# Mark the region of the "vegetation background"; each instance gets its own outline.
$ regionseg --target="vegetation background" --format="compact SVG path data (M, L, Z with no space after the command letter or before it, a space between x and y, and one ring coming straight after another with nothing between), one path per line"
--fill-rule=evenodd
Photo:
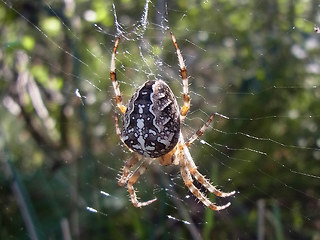
M148 16L145 1L78 0L50 1L0 0L0 97L1 101L0 114L0 206L0 239L320 239L320 129L319 87L320 59L319 35L313 31L319 22L319 0L243 0L239 1L219 0L164 1L156 0L149 2ZM185 59L190 77L191 110L183 127L185 136L189 136L200 127L212 112L220 113L204 136L191 147L191 153L201 172L225 191L237 190L236 197L228 199L233 205L221 212L213 212L196 201L186 189L176 166L164 167L154 163L136 185L142 200L158 198L152 205L139 209L134 208L128 198L126 190L117 185L117 175L130 154L119 141L114 129L114 95L109 76L110 59L115 37L122 32L117 58L117 73L126 102L138 86L148 79L163 78L172 88L181 104L181 83L177 59L170 37L170 31L174 32ZM215 199L210 195L213 202L224 204L225 200ZM117 17L115 22L113 2Z

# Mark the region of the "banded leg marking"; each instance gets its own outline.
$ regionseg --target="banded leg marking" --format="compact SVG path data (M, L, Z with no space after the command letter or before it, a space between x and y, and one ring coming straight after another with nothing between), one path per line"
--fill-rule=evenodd
M171 34L170 32L172 40L175 47L179 63L180 68L180 72L183 85L183 97L184 103L182 107L180 112L181 118L181 123L184 120L190 108L190 99L188 87L188 79L187 72L184 60L182 56L181 52L179 48L175 37L172 32Z
M116 102L117 106L120 110L123 115L126 111L126 106L123 105L122 101L122 97L120 91L119 85L117 80L116 73L115 58L116 52L119 42L120 38L118 37L115 42L111 58L110 75L110 79L111 79L115 94Z
M217 196L222 197L228 197L233 195L237 192L234 191L227 193L221 191L215 187L198 171L196 166L187 147L183 147L186 158L188 159L186 165L190 172L200 184L201 184L212 193Z
M191 168L191 167L189 164L188 167L190 172L200 184L204 186L210 192L219 197L222 197L225 198L233 195L237 192L233 191L228 193L224 192L221 191L211 184L197 169L198 168Z
M206 206L215 211L219 211L224 209L230 206L231 204L230 202L224 205L220 206L218 206L212 203L198 188L194 186L192 177L190 173L187 168L188 167L184 165L182 166L181 167L181 174L186 186L187 186L191 193L198 199Z
M118 179L118 184L121 186L123 186L128 180L130 172L130 170L140 159L141 161L142 156L138 154L135 154L126 161L124 166L122 170L122 174L119 180Z
M130 196L132 204L136 207L141 207L146 206L152 203L157 200L156 198L148 201L142 202L141 203L138 199L134 188L133 185L145 171L146 170L148 165L150 164L153 159L149 159L151 158L147 159L134 171L130 177L129 177L127 186Z
M190 137L188 141L185 142L187 143L185 143L188 148L198 137L202 136L205 131L209 126L215 116L215 113L213 113L208 120L194 135Z

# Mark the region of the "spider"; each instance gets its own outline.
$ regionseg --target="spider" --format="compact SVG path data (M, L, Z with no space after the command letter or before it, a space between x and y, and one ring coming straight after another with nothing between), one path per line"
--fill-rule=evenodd
M121 130L119 126L117 114L115 114L115 124L116 132L120 139L124 144L133 154L125 163L122 169L122 173L118 181L119 186L127 185L132 204L136 207L141 207L146 206L156 201L156 198L148 201L143 202L139 201L133 186L139 178L145 171L150 163L157 159L161 165L179 165L182 178L185 184L192 194L206 206L213 210L218 211L229 207L231 203L219 206L211 202L193 183L193 178L197 180L200 184L212 193L217 196L225 198L235 194L235 191L227 193L221 191L211 184L197 169L188 148L198 137L202 135L216 115L212 114L208 120L195 134L185 141L180 128L190 108L190 98L188 90L188 78L185 63L175 37L171 32L171 37L176 51L180 69L180 73L183 85L183 98L184 102L180 111L175 97L169 86L162 80L158 79L146 82L136 90L126 107L123 103L116 75L116 68L115 63L116 53L120 38L116 39L111 58L110 75L115 94L115 98L116 104L123 116L123 125ZM134 171L129 170L135 166L134 165L138 165Z

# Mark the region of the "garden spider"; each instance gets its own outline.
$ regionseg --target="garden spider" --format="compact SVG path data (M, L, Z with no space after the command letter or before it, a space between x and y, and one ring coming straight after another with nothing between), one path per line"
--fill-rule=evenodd
M111 58L110 77L112 81L117 106L123 115L123 124L122 131L119 127L117 114L115 114L115 120L116 132L120 139L133 154L125 163L121 176L118 181L120 186L127 184L128 191L132 202L135 207L142 207L150 204L157 199L141 202L137 198L133 185L145 171L147 167L153 160L158 159L161 165L168 165L172 164L180 166L181 175L184 182L192 194L206 206L213 210L218 211L226 208L230 206L230 202L222 206L218 206L212 203L193 183L193 177L203 186L213 194L220 197L228 197L235 194L235 190L229 193L222 192L212 185L198 170L189 152L188 148L198 137L202 135L211 122L215 115L213 114L205 124L189 139L185 141L181 132L180 127L186 116L190 107L190 98L188 90L188 78L184 61L174 36L171 32L171 37L175 47L180 67L180 72L183 85L183 97L184 103L180 111L175 97L172 91L164 81L158 79L151 81L147 81L137 89L126 107L123 103L116 76L115 57L120 38L116 39ZM140 165L133 171L129 170L140 161Z

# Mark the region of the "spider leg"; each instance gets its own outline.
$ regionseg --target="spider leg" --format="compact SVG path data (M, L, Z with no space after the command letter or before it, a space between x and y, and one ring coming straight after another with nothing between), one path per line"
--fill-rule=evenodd
M142 202L138 201L136 193L134 188L133 185L145 171L147 167L151 162L151 161L155 159L148 158L129 176L127 187L129 192L132 203L135 207L141 207L146 206L152 203L157 200L156 198L148 201Z
M208 190L215 195L221 197L228 197L233 195L237 192L234 191L227 193L221 191L215 187L198 171L196 166L192 158L188 149L189 148L183 147L184 149L184 153L187 160L186 165L191 174L194 176L197 181L201 184Z
M197 169L197 167L193 166L193 164L188 163L187 166L190 172L200 184L201 184L209 191L215 195L219 197L228 197L233 195L237 192L236 191L228 192L230 193L223 192L218 189L209 182Z
M202 136L205 131L209 126L215 116L215 113L213 113L205 124L192 136L185 142L185 144L188 148L198 137Z
M120 139L130 152L133 152L133 155L133 156L126 161L124 167L123 167L121 176L118 181L118 183L121 187L122 186L128 181L128 177L130 172L130 168L136 164L142 157L141 155L135 153L125 144L121 135L121 130L118 123L118 117L116 112L114 116L115 120L115 123L116 133Z
M129 174L130 172L130 168L136 164L140 159L141 161L142 156L134 153L135 154L126 161L124 166L122 170L122 174L119 180L118 179L118 183L121 187L122 186L128 181Z
M188 87L188 79L186 67L180 50L177 43L176 39L173 34L174 33L170 33L171 35L171 37L175 47L179 63L180 68L180 72L182 80L183 86L183 97L184 103L181 109L180 114L180 118L181 122L183 122L190 108L190 99Z
M130 152L133 152L133 150L128 147L123 140L122 136L121 135L121 130L119 126L117 113L114 114L115 124L116 134L117 134L119 138L122 142L127 148Z
M180 165L181 175L183 179L185 184L193 195L199 200L206 206L215 211L219 211L224 209L230 206L231 204L230 202L224 205L220 206L218 206L214 204L193 184L193 180L190 172L187 166L186 165L185 160L181 159ZM184 158L184 156L181 157Z
M122 101L122 97L120 91L119 85L117 80L116 73L115 58L116 52L119 42L120 38L118 37L115 42L115 43L112 54L111 59L110 73L110 77L112 81L113 86L116 97L116 102L117 106L120 110L123 115L126 111L126 106L123 105Z
M122 142L123 142L123 140L121 134L121 130L119 126L118 120L118 116L116 112L114 115L115 123L116 133Z

